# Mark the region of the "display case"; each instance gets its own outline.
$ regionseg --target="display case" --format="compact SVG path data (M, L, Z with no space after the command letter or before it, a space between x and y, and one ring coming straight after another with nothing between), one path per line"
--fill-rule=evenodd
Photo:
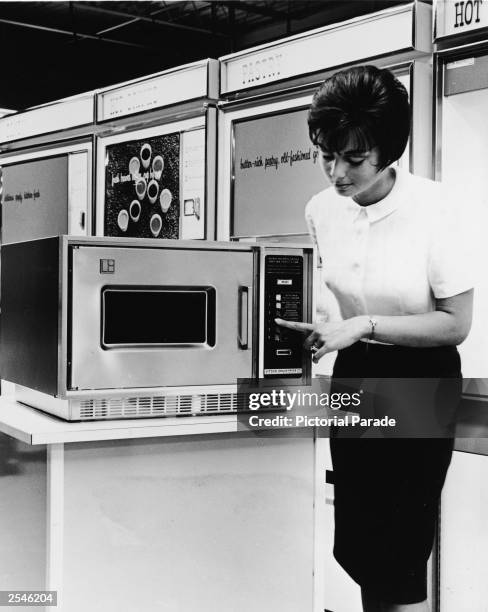
M295 36L221 58L221 101L219 105L219 156L218 239L253 239L262 237L308 235L303 216L304 207L309 197L326 187L317 165L317 157L309 140L306 117L313 93L324 79L340 68L349 65L371 63L392 68L411 94L413 109L413 133L408 150L402 163L416 173L427 176L431 174L431 108L432 85L430 61L431 57L431 7L422 2L415 2Z
M460 347L465 385L464 391L466 396L488 401L488 338L486 332L488 317L488 282L485 271L485 264L488 254L485 230L488 219L488 201L486 187L486 166L488 162L488 126L486 122L486 109L488 101L488 6L478 2L461 3L437 2L434 27L436 96L435 115L435 167L436 179L448 186L448 190L455 201L462 202L462 220L466 227L459 229L468 235L472 258L472 268L469 272L475 278L475 288L473 318L470 334Z
M459 416L455 451L442 495L439 533L440 551L439 597L441 612L450 612L461 608L481 610L486 607L487 589L483 568L486 564L486 503L488 499L485 485L487 472L488 342L486 331L488 312L488 284L484 267L488 255L485 231L488 214L488 200L486 194L486 166L488 159L486 108L488 101L488 5L482 2L455 2L440 0L434 3L434 17L435 141L435 177L446 185L454 200L462 204L462 222L466 222L470 243L475 284L472 327L469 336L459 347L464 378L464 395Z
M96 235L172 239L215 239L216 129L216 102L218 95L218 61L209 59L114 86L99 92L97 99L97 119L100 129L97 139Z
M218 61L208 59L6 116L0 119L0 161L4 182L2 242L7 243L61 234L186 239L215 239L216 141L217 131Z
M0 163L3 183L1 243L3 244L64 233L78 235L90 235L92 223L92 177L93 143L95 129L95 92L85 94L30 109L20 113L8 114L0 119Z

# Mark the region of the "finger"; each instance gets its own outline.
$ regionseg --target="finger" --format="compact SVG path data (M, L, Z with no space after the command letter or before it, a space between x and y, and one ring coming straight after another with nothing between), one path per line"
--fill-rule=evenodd
M275 323L283 327L297 331L302 332L308 332L313 331L314 325L309 323L288 321L279 318L275 318Z
M314 363L318 363L318 362L326 353L330 352L330 351L325 344L314 354L313 359Z
M304 347L309 350L312 346L316 345L316 342L318 338L318 334L314 331L313 333L308 336L304 342Z

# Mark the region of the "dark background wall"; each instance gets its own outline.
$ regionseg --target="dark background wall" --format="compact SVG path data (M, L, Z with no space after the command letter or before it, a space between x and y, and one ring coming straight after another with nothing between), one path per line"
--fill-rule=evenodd
M214 58L272 40L404 3L405 0L292 0L186 1L180 0L161 2L0 2L0 47L1 67L0 108L21 109L209 57Z

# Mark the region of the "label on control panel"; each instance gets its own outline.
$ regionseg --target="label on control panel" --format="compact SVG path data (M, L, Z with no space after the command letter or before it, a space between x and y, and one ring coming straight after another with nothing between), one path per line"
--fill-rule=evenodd
M265 260L265 328L264 357L263 372L266 377L280 376L301 377L303 373L303 338L301 334L279 326L274 321L277 317L290 321L303 321L303 256L289 255L266 255Z
M303 372L302 368L285 368L281 369L266 369L264 370L264 374L265 376L276 375L299 375L301 376Z

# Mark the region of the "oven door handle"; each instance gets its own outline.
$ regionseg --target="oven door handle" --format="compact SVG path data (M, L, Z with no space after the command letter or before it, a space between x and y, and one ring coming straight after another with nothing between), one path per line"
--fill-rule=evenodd
M238 313L238 323L239 327L238 332L238 338L239 348L243 350L248 350L248 331L249 323L248 325L249 307L249 287L245 286L239 286Z

